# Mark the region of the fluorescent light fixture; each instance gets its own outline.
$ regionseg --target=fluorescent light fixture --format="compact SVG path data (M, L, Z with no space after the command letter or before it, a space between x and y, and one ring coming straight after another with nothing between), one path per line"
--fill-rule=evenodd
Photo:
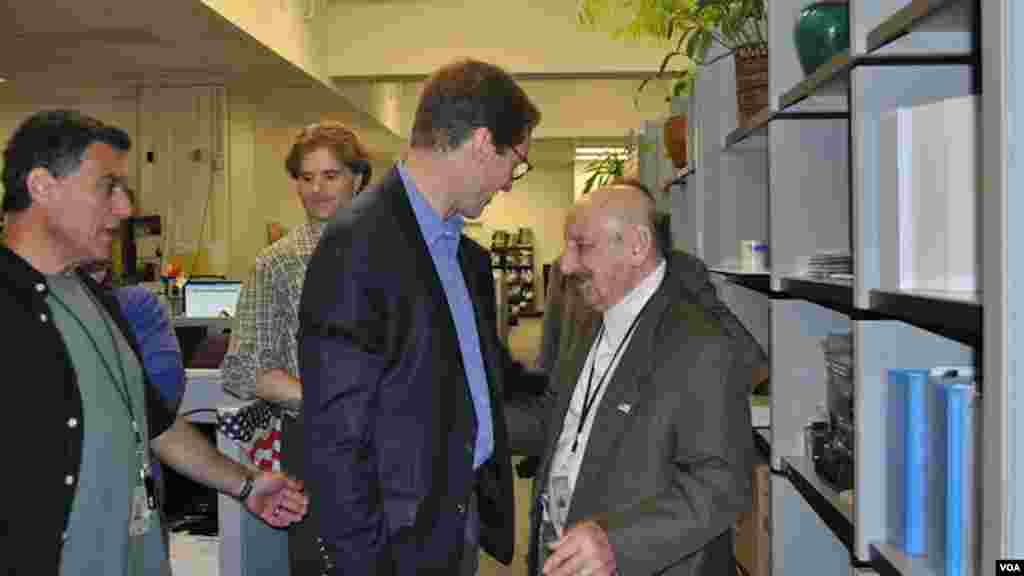
M603 158L610 154L614 154L620 156L626 156L626 148L622 146L582 146L575 149L575 160L578 162L584 162Z

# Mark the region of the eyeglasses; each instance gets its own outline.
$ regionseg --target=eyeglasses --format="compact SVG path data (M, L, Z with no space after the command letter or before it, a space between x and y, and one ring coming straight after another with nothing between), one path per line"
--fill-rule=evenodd
M526 158L514 147L509 147L519 160L519 162L514 167L512 173L512 181L519 180L532 170L532 166Z

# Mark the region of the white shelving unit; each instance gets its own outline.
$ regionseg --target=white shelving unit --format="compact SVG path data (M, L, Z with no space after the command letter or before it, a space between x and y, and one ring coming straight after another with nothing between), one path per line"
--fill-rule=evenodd
M981 410L977 419L978 456L975 468L977 495L975 572L982 575L999 558L1024 557L1024 502L1011 482L1024 458L1024 448L1013 441L1024 432L1017 415L1024 412L1024 395L1015 394L1016 313L1024 314L1024 300L1010 290L1012 279L1024 284L1024 257L1012 253L1016 245L1024 246L1024 228L1016 224L1024 214L1024 202L1009 191L1024 183L1024 169L1013 164L1016 134L1024 134L1024 115L1013 114L1024 95L1024 39L1024 2L1008 0L849 0L851 48L806 78L798 63L792 32L798 13L809 0L770 0L769 9L770 102L751 127L736 128L732 61L727 58L702 72L691 106L697 175L689 191L688 208L701 210L696 227L704 234L701 254L716 275L770 308L771 406L772 572L779 575L875 573L908 576L933 574L924 558L907 558L891 543L895 530L887 516L892 501L884 474L893 439L887 437L888 369L974 363L980 372ZM881 118L894 109L942 101L975 94L981 101L977 138L976 236L979 290L972 292L883 289L882 272L887 252L897 249L890 235L887 208L895 191L880 172L878 156ZM818 478L804 449L803 429L824 408L827 389L821 339L833 332L850 332L854 341L855 468L853 498L842 498ZM729 264L731 246L752 228L767 233L771 264L770 274L746 274ZM807 257L825 250L849 252L853 257L852 281L822 281L800 276ZM765 198L765 202L738 202L742 198Z

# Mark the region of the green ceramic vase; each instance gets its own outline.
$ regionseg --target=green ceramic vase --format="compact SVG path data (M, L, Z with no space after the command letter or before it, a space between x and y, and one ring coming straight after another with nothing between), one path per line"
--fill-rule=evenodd
M805 75L810 75L821 65L827 62L835 55L849 49L849 8L847 2L813 2L801 10L794 29L794 39L800 63Z

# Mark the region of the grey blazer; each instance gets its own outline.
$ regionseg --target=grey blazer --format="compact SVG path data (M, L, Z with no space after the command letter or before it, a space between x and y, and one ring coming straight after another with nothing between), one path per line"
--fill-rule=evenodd
M733 573L731 529L739 514L750 507L753 449L748 398L750 373L743 363L743 352L716 315L691 297L676 259L670 259L665 279L648 306L608 385L597 411L569 510L568 524L594 519L607 531L623 576L652 574L720 576ZM530 574L539 574L537 538L541 515L538 503L549 474L550 462L572 393L600 324L600 314L586 311L570 329L552 372L548 394L535 400L510 403L505 410L513 452L542 456L531 505Z

